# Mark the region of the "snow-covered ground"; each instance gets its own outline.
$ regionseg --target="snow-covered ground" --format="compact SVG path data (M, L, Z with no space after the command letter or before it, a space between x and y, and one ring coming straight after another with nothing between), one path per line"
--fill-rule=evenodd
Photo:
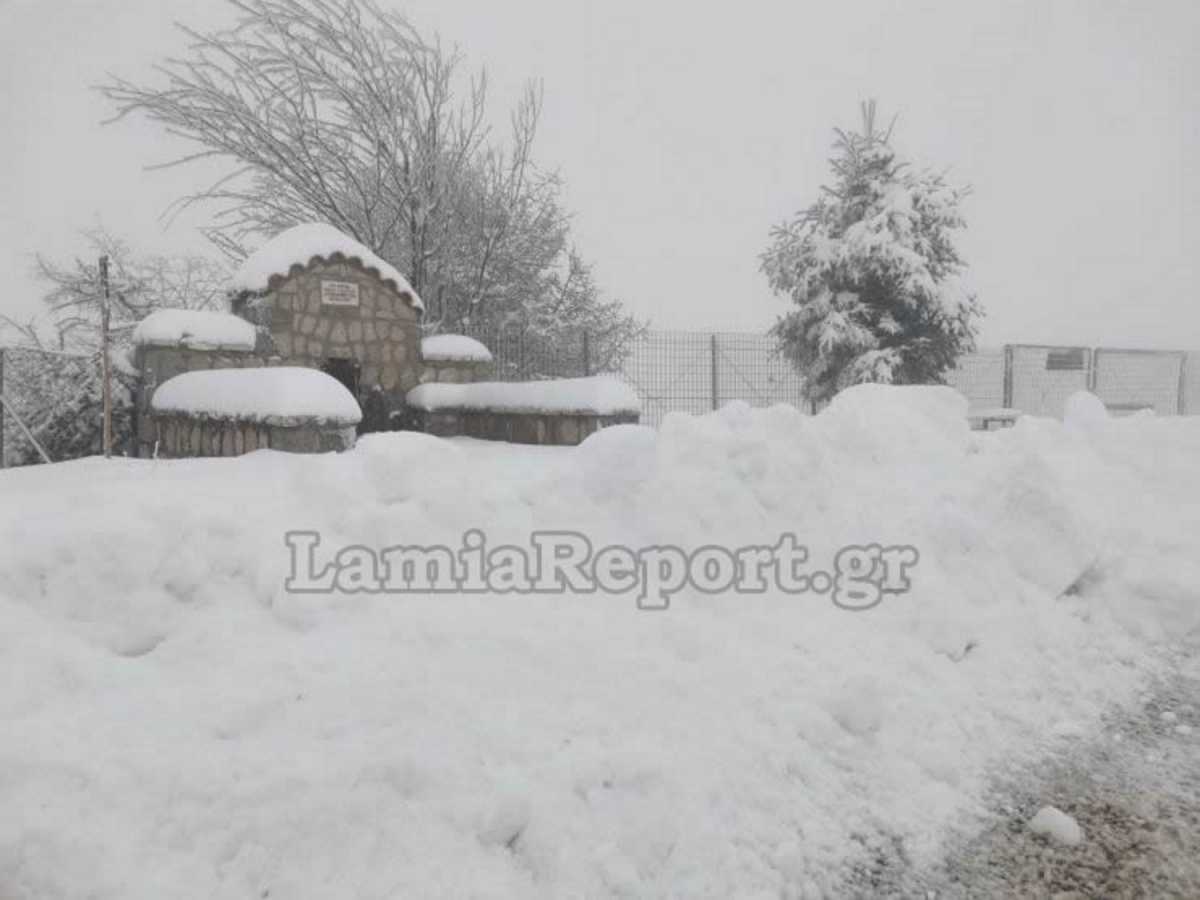
M670 416L657 431L628 425L604 430L577 448L530 448L400 433L367 437L351 453L307 458L264 451L231 460L81 462L0 472L0 897L20 898L584 896L797 897L837 893L843 878L890 854L923 866L937 858L946 834L983 811L989 782L1087 734L1113 706L1128 704L1169 665L1165 648L1200 622L1200 419L1106 418L1081 402L1067 424L1030 417L994 434L967 431L964 401L950 390L870 387L847 390L819 417L733 405L707 417ZM324 546L459 543L469 528L524 546L534 529L575 529L599 545L765 545L792 531L823 566L844 543L912 544L921 551L911 590L864 612L845 611L820 595L677 593L668 611L641 612L630 595L289 595L285 530L319 530Z

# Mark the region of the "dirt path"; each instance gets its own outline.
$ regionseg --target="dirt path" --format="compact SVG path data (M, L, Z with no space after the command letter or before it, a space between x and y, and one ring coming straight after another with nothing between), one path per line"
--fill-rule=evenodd
M945 898L1040 897L1057 898L1200 898L1200 653L1180 655L1179 676L1150 690L1140 707L1113 715L1100 736L1070 756L1054 760L1013 782L996 786L997 822L987 830L953 848L936 871L892 873L875 896ZM1031 833L1025 824L1044 805L1053 805L1077 819L1086 838L1079 847L1059 846Z

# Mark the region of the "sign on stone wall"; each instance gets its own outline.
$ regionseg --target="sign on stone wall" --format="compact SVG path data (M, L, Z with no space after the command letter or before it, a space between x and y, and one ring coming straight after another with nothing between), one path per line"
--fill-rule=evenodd
M321 280L321 305L338 306L359 306L359 287L357 283Z

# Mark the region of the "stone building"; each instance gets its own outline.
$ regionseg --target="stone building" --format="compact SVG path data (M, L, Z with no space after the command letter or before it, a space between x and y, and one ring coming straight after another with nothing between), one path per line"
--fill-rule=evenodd
M165 310L152 314L135 330L133 363L138 374L135 396L135 427L138 456L151 453L159 437L149 404L156 388L177 374L202 369L297 366L322 370L344 384L363 409L362 430L380 430L402 422L407 391L426 381L472 382L490 357L423 359L420 327L423 303L402 275L364 246L328 225L308 224L286 230L246 259L231 282L231 313Z
M347 386L360 399L377 387L395 404L407 391L421 382L420 321L424 305L400 272L351 239L326 225L302 225L282 233L246 260L233 280L232 312L256 324L264 338L261 352L291 364L323 369Z
M352 418L359 432L406 428L528 443L575 444L599 428L638 420L639 400L629 386L607 376L519 384L475 383L493 361L488 349L464 335L421 336L422 302L402 274L364 246L328 225L308 224L286 230L247 258L231 281L231 312L161 310L144 319L135 330L133 364L136 370L134 422L137 455L233 455L262 447L312 452L353 446ZM348 405L336 415L290 415L291 402L321 392L325 381L344 393ZM231 369L251 371L187 378L190 407L168 406L158 389L170 380L176 389L185 373ZM262 401L246 409L241 395L258 395ZM257 378L253 369L288 369Z

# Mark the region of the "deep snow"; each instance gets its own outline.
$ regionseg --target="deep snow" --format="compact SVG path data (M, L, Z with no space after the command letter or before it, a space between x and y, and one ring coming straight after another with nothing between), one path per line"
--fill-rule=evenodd
M132 335L132 341L135 346L152 346L185 347L193 349L221 349L243 351L253 351L256 343L256 329L249 322L231 313L204 310L162 309L152 313L139 322Z
M327 373L305 367L278 366L268 367L217 369L185 372L170 378L156 389L151 402L154 411L281 424L290 424L300 420L312 418L337 424L354 425L361 421L362 414L358 402L346 387Z
M600 415L635 414L640 412L641 401L631 386L616 376L606 375L518 382L428 383L419 385L408 392L406 399L409 404L423 410L460 409L536 413L588 413Z
M423 359L429 361L458 361L491 362L493 358L489 349L481 342L468 336L453 334L439 334L423 338L421 342L421 354Z
M963 400L950 390L865 387L844 392L818 417L733 405L707 417L669 416L658 431L629 425L603 430L577 448L528 448L398 433L364 438L352 453L307 458L263 451L235 460L81 462L0 472L0 895L7 897L819 896L888 847L919 863L935 856L949 828L981 812L986 781L1090 729L1109 705L1129 703L1162 666L1159 650L1200 619L1200 420L1094 418L1064 424L1027 416L1004 432L969 433ZM910 592L866 612L846 612L819 596L678 594L667 612L640 612L629 598L608 596L299 596L285 593L285 529L320 529L327 544L458 543L466 528L522 544L534 528L576 528L600 544L768 543L792 530L823 565L842 543L911 543L922 552Z
M266 242L246 258L231 278L230 290L234 292L248 291L252 292L265 291L273 275L287 276L292 265L306 266L313 257L326 258L338 252L348 258L357 258L364 266L376 269L382 279L393 281L398 292L412 296L414 308L423 309L422 302L405 277L394 267L361 243L330 225L323 223L303 223L285 230Z

